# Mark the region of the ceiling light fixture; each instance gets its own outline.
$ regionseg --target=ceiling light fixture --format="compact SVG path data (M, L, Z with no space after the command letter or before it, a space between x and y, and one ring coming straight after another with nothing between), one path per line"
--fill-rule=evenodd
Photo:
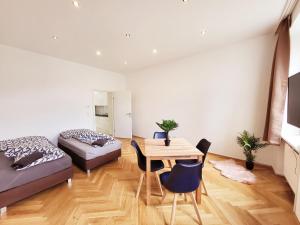
M57 36L53 35L52 38L53 40L57 40L59 38Z
M73 5L77 8L79 8L79 2L75 0L73 1Z
M127 65L128 64L127 61L124 61L124 65Z
M157 49L153 49L152 52L153 54L157 54L158 50L157 52Z
M125 33L125 37L129 39L131 36L131 34L129 33Z
M204 36L206 34L206 30L204 28L201 32L201 36Z
M99 51L96 51L96 55L98 56L102 55L101 51L97 50Z
M188 2L188 0L181 0L184 2Z

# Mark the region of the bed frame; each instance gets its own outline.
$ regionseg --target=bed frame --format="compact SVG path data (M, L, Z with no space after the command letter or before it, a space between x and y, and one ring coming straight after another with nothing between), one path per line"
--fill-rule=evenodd
M73 174L73 170L72 167L70 167L66 169L45 177L17 187L10 189L6 191L0 192L0 211L1 215L6 213L7 207L7 206L13 203L17 202L33 195L54 186L61 183L65 181L68 181L69 188L71 185L71 179Z
M111 161L117 160L121 155L121 149L111 152L102 156L99 156L93 159L87 160L79 156L71 150L63 145L59 143L58 142L58 147L61 149L71 157L73 162L80 168L85 171L86 171L89 177L90 173L90 170L97 167L107 163Z

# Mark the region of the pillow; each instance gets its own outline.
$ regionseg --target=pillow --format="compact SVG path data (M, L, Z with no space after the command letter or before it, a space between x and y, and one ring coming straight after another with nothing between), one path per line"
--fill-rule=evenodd
M0 151L6 151L8 149L7 144L5 141L0 141Z
M58 159L64 156L66 154L61 150L59 149L53 144L45 137L41 136L29 136L15 139L7 140L0 142L0 147L4 149L7 148L4 152L4 156L5 156L11 160L14 160L14 164L18 162L18 164L20 159L27 160L27 158L23 159L23 158L33 154L34 152L38 152L42 154L42 157L38 157L34 154L35 160L30 160L29 164L25 163L24 165L14 165L17 169L15 170L23 170L40 164Z
M4 153L5 156L9 158L13 158L16 161L25 156L29 155L34 152L36 151L45 152L47 153L47 150L48 148L48 152L52 147L52 145L46 140L47 141L41 140L43 141L30 141L22 143L17 144L19 145L14 145L17 147L11 147L7 150ZM47 149L46 148L44 147L47 147Z
M38 143L48 141L46 137L40 136L25 136L27 137L22 137L14 139L11 139L0 141L0 151L6 151L12 149L18 148L18 147L34 143Z
M92 145L96 145L102 147L109 141L106 139L99 139L97 140L92 143Z
M29 165L35 161L43 157L44 156L43 153L37 151L35 152L34 152L20 159L11 165L11 167L17 170L18 169L24 168L24 167Z
M74 138L74 137L79 135L82 134L90 134L94 132L88 129L73 129L71 130L67 130L63 132L59 133L61 134L59 135L65 139Z

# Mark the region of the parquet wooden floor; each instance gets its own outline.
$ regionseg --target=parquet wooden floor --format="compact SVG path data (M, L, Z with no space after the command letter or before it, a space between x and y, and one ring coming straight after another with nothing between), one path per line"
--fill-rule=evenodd
M98 224L105 225L123 224L134 225L154 225L169 224L171 213L171 206L173 195L169 192L162 206L160 202L161 196L152 196L152 206L145 206L145 184L142 188L139 200L134 199L138 183L140 172L136 164L136 156L128 140L123 140L122 157L118 160L92 171L90 177L74 166L73 186L69 189L67 183L62 184L8 207L8 213L0 219L0 225L28 225L57 225L70 224L83 225L87 224L94 225ZM258 179L256 185L247 185L232 181L221 176L210 164L206 163L204 171L204 177L209 196L202 196L202 203L199 207L203 224L207 225L218 224L253 225L261 224L266 225L288 225L299 224L292 210L293 202L293 195L284 178L275 175L269 167L257 166L254 171ZM197 219L192 205L181 199L178 204L176 214L176 224L197 224ZM157 183L153 181L153 191L159 193ZM223 157L209 155L207 159L223 159ZM136 139L141 143L142 139Z

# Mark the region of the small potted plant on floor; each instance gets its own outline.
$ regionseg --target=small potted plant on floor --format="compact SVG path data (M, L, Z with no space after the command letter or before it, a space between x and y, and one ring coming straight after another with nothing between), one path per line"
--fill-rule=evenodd
M260 138L257 138L253 135L255 134L251 135L248 133L250 132L244 131L237 137L237 142L243 149L243 153L245 154L246 158L246 167L248 170L252 170L254 168L255 154L257 151L258 150L263 148L267 146L269 144L265 143L261 143L261 142Z
M169 146L171 141L169 138L169 132L177 128L178 126L178 124L173 120L163 120L162 123L160 123L156 122L156 123L160 128L166 132L165 146Z

